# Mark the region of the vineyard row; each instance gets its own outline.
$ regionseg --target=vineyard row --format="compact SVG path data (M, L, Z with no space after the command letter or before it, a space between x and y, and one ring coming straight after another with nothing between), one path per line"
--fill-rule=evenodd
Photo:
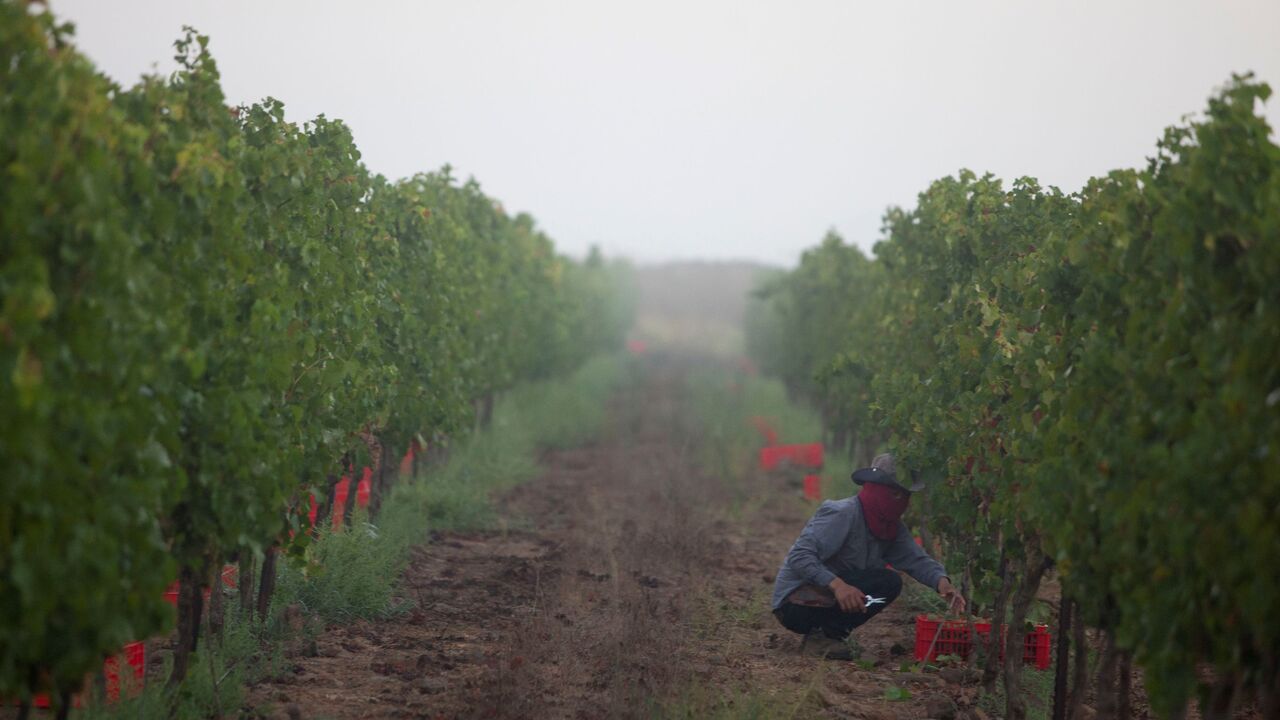
M1059 641L1073 619L1102 631L1103 645L1097 664L1099 714L1127 717L1129 663L1142 665L1151 702L1161 716L1180 717L1192 698L1201 698L1204 717L1229 717L1232 709L1255 698L1265 717L1280 717L1280 523L1280 199L1280 151L1259 108L1271 92L1267 86L1242 75L1210 99L1206 113L1166 131L1147 167L1097 176L1071 195L1024 178L1011 183L965 171L933 183L910 209L890 209L871 257L832 233L793 270L765 281L749 314L748 343L759 365L821 408L832 441L864 462L877 449L891 449L932 484L918 500L917 516L964 572L969 594L987 611L1021 625L1047 572L1057 575L1063 590ZM1017 664L1004 668L1010 719L1023 717ZM1087 655L1078 647L1074 702L1081 702ZM984 678L990 688L998 672L993 652Z
M394 182L368 172L345 124L322 116L304 125L287 121L280 101L228 107L207 39L190 31L176 43L178 71L124 88L103 77L73 46L69 28L25 1L0 0L0 455L5 461L0 504L0 696L28 698L42 690L64 699L114 650L172 628L175 614L163 599L166 586L180 578L174 677L181 678L198 636L201 593L224 563L253 557L269 568L277 556L299 557L313 534L304 531L312 494L327 513L344 468L371 466L370 510L376 513L400 458L412 445L430 456L445 439L486 421L495 395L516 384L569 371L594 353L620 345L629 305L615 290L627 269L593 254L581 263L563 257L528 215L509 215L473 181L458 182L447 169Z

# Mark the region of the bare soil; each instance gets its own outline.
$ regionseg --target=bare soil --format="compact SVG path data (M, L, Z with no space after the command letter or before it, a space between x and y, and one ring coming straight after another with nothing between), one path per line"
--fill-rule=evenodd
M869 667L801 655L799 638L779 626L768 611L774 571L813 508L783 479L761 475L742 479L709 477L696 464L697 429L689 426L678 371L667 368L615 404L605 436L597 445L545 455L545 474L498 501L506 526L489 532L442 532L416 551L403 579L403 595L416 609L398 618L329 629L310 650L290 659L285 673L251 688L246 713L278 718L520 718L705 717L727 703L740 711L756 706L763 717L918 718L943 715L975 700L975 689L932 674L898 672L913 646L915 612L901 599L855 633ZM885 694L890 687L907 689L910 699L889 701Z

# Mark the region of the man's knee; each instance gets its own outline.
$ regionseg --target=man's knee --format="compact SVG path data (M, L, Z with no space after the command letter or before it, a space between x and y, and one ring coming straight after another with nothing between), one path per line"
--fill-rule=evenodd
M901 576L895 571L888 568L869 571L869 579L863 582L869 587L863 588L863 591L876 597L885 597L886 604L890 603L900 595L903 587Z
M812 630L814 623L810 613L806 612L802 607L786 603L773 613L781 625L789 631L801 634L806 634Z

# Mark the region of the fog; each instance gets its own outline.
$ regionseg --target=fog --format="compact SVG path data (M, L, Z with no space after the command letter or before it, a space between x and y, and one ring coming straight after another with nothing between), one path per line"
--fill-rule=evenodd
M981 2L611 2L587 1L347 2L303 0L62 0L51 4L56 14L77 24L78 45L108 74L127 85L145 72L173 70L171 43L187 23L210 35L228 99L238 104L274 95L298 122L321 113L348 121L370 170L397 178L450 163L462 177L473 175L509 209L531 211L565 251L580 255L591 245L642 261L733 258L790 265L830 227L868 249L877 237L885 206L910 204L930 181L964 167L1012 178L1028 174L1069 191L1108 169L1143 164L1164 127L1203 107L1209 94L1236 72L1255 70L1262 79L1280 84L1280 3L1274 0Z

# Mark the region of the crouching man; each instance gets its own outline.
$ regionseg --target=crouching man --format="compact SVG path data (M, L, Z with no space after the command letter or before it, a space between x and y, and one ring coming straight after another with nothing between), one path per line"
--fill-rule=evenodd
M908 506L911 494L925 488L922 482L913 480L908 488L898 483L893 455L883 454L875 458L871 467L855 470L851 480L862 488L856 496L822 503L788 553L777 575L772 601L774 616L789 630L806 636L806 651L831 659L851 659L845 640L853 629L870 620L898 597L903 583L897 572L884 566L888 563L945 597L952 611L964 611L964 599L952 585L943 566L917 545L901 518Z

